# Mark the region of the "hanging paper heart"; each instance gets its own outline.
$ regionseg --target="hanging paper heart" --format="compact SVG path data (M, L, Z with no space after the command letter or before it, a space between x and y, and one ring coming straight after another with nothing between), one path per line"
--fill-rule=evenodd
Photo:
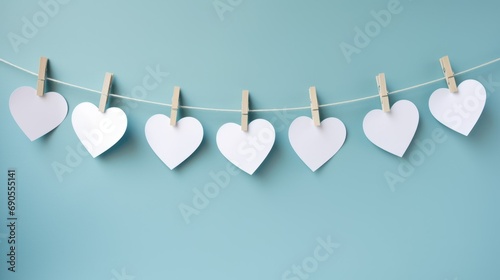
M419 118L418 110L414 104L407 100L401 100L392 105L390 112L385 112L381 110L377 109L370 111L365 117L363 121L363 130L368 139L374 144L384 150L397 156L402 157L407 149L413 138L418 126Z
M429 100L429 107L432 114L437 120L449 128L466 136L469 134L477 122L484 108L486 101L486 91L483 85L478 81L470 79L462 82L458 87L458 93L452 93L446 88L441 88L434 91Z
M263 119L257 119L249 123L247 132L242 131L240 125L233 123L226 123L219 128L216 138L217 145L220 151L229 161L242 170L251 175L252 175L265 159L271 150L275 140L275 131L271 123Z
M314 126L313 120L308 117L302 116L295 119L290 126L289 131L289 140L292 147L302 161L314 172L324 164L338 152L345 142L346 136L346 128L342 121L336 118L328 118L322 121L320 126Z
M64 97L56 92L46 92L42 97L38 96L35 89L31 87L25 86L16 89L12 93L9 100L9 109L15 121L28 138L33 141L53 130L62 123L66 116L68 111L68 106Z
M150 146L157 156L172 170L184 161L198 148L202 141L203 137L203 128L200 122L196 119L192 117L185 117L179 120L175 126L170 126L170 118L162 114L158 114L149 118L145 127L145 132L146 138Z
M127 117L121 108L113 107L106 109L105 113L100 112L98 108L94 104L87 102L83 102L76 106L72 114L72 125L78 137L87 150L92 156L94 158L106 151L119 141L125 133L127 126Z

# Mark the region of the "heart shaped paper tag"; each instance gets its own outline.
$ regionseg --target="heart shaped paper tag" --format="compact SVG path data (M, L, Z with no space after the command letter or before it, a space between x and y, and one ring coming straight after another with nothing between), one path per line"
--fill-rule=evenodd
M374 144L384 150L397 156L402 157L410 144L418 127L419 117L418 109L416 107L413 103L407 100L401 100L392 105L390 112L385 112L379 109L371 110L365 117L363 121L363 130L368 139Z
M56 92L46 92L42 97L38 96L35 89L31 87L25 86L16 89L12 93L9 100L9 109L15 121L28 138L33 141L53 130L62 123L66 116L68 111L68 106L64 97Z
M94 158L106 151L119 141L125 133L127 126L127 118L125 113L120 108L114 107L106 109L105 113L100 112L98 108L93 104L88 102L84 102L77 105L73 111L72 116L72 124L77 136L87 150L92 156Z
M458 93L452 93L446 88L441 88L434 91L429 100L429 107L432 114L437 120L449 128L466 136L469 134L477 122L484 108L486 101L486 91L483 85L479 82L475 80L470 79L462 82L458 87Z
M251 175L252 175L265 159L271 150L275 140L275 130L271 123L263 119L257 119L249 123L247 132L242 131L240 125L233 123L226 123L219 128L216 138L217 145L220 151L229 161L242 170Z
M288 135L291 146L304 163L314 172L324 164L338 152L345 142L346 136L346 128L342 121L336 118L330 118L324 119L319 127L315 126L312 119L308 117L302 116L295 119L290 126Z
M171 126L169 117L162 114L156 114L148 119L145 128L145 132L146 138L150 146L157 156L172 170L184 161L198 148L202 141L203 137L203 128L200 122L196 119L192 117L185 117L177 121L176 126Z

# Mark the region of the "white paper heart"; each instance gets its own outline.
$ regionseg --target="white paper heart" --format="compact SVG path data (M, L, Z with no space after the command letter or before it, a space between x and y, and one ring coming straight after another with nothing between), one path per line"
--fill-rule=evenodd
M363 121L363 130L368 139L377 146L384 150L397 156L402 157L410 144L418 127L419 117L418 109L416 107L413 103L407 100L401 100L392 105L390 112L384 112L378 109L370 111L365 117Z
M78 137L84 146L91 155L94 158L106 151L119 141L125 133L127 126L127 118L125 113L119 108L115 107L107 108L105 113L100 112L98 108L93 104L88 102L84 102L77 105L73 111L72 116L72 125Z
M289 130L289 140L292 147L302 161L314 172L324 164L338 152L345 142L346 136L346 128L342 121L336 118L330 118L324 119L319 127L315 126L312 119L308 117L302 116L295 119L291 124Z
M275 140L275 130L271 123L263 119L257 119L249 123L247 132L242 131L240 125L233 123L226 123L219 128L216 138L217 145L220 151L229 161L242 170L251 175L253 174L265 159L271 150Z
M437 120L449 128L466 136L469 134L477 122L484 108L486 101L486 91L483 85L478 81L470 79L462 82L458 87L458 93L452 93L446 88L441 88L434 91L429 100L429 107L432 114Z
M162 114L156 114L148 119L145 128L145 132L146 138L150 146L157 156L172 170L188 158L198 148L202 141L203 137L203 128L200 122L196 119L192 117L185 117L177 121L176 126L171 126L169 117Z
M26 86L15 89L12 93L9 100L9 109L15 121L28 138L33 141L53 130L62 123L66 116L68 111L68 106L64 97L56 92L47 92L41 97L36 94L36 89Z

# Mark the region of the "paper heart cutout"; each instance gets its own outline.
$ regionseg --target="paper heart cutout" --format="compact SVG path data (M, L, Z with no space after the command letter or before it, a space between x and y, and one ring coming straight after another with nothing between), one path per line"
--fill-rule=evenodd
M247 132L242 131L240 125L233 123L227 123L221 126L218 131L216 137L217 145L220 151L229 161L242 170L251 175L253 174L265 159L271 150L275 141L275 130L271 123L263 119L257 119L249 123Z
M169 117L162 114L156 114L148 119L145 128L145 132L146 138L150 146L157 156L172 170L188 158L198 148L202 141L203 137L203 128L200 122L196 119L192 117L185 117L177 121L176 126L171 126Z
M392 105L390 112L383 112L382 110L376 109L369 112L365 117L363 121L363 130L368 139L374 144L384 150L397 156L402 157L410 144L418 127L419 117L418 109L416 107L413 103L407 100L401 100Z
M289 140L292 147L302 161L314 172L324 164L338 152L345 142L346 136L346 128L343 122L336 118L328 118L323 120L319 127L315 126L312 119L308 117L302 116L295 119L291 124L289 128Z
M429 107L432 114L439 122L453 130L466 136L469 134L477 122L484 108L486 101L486 91L483 85L479 82L475 80L470 79L462 82L458 87L458 93L452 93L446 88L441 88L434 91L429 100Z
M9 108L14 120L28 138L33 141L53 130L62 123L66 116L68 111L68 106L64 97L60 94L56 92L47 92L41 97L36 94L36 89L26 86L18 88L12 92L9 101Z
M105 113L100 112L98 108L93 104L88 102L84 102L77 105L73 111L72 116L72 124L77 136L87 150L92 156L94 158L106 151L119 141L125 133L127 126L127 118L125 112L119 108L113 107L106 109Z

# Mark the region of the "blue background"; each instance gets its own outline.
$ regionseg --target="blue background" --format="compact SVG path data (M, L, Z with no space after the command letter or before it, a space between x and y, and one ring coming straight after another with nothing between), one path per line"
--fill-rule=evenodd
M297 157L288 143L287 129L294 117L311 114L308 110L280 113L251 113L250 119L265 118L274 124L278 136L271 154L252 177L242 172L231 177L228 185L187 223L179 211L180 204L193 205L194 192L213 180L209 173L225 170L228 163L215 146L215 131L226 122L240 122L239 113L182 110L181 115L197 117L204 125L205 137L197 153L172 172L153 154L143 134L147 118L158 113L170 114L169 107L111 99L111 105L125 109L130 123L122 141L96 160L87 154L59 180L52 166L55 162L66 165L66 155L80 147L69 116L55 131L31 143L14 122L8 110L9 94L20 85L36 86L36 77L0 64L0 168L1 176L0 279L118 279L123 272L137 279L282 279L285 272L312 256L320 237L341 245L307 277L311 279L416 279L500 279L499 165L500 117L498 94L500 81L500 63L456 77L458 82L471 78L483 81L488 93L486 108L473 131L467 138L446 128L431 116L427 100L434 89L447 86L444 81L391 96L391 103L404 98L414 102L420 111L420 123L414 141L402 160L375 147L362 133L362 119L369 110L380 107L379 98L321 109L321 118L338 117L345 123L348 133L346 143L336 156L313 174ZM401 1L402 12L395 15L349 63L339 47L342 42L354 44L355 27L363 28L374 19L370 12L387 9L388 0L338 1L230 1L232 10L218 16L212 1L72 1L59 5L59 11L16 51L8 39L9 32L22 36L23 16L33 23L33 16L43 10L37 1L2 1L0 12L0 57L37 72L40 55L50 58L49 76L100 91L105 72L114 72L113 93L134 97L134 88L141 85L149 66L170 74L140 98L169 103L174 85L182 86L182 105L240 109L241 89L250 89L251 109L309 106L308 87L315 84L321 104L377 94L375 75L385 71L389 92L442 77L438 58L448 54L456 73L499 57L498 1ZM17 273L7 272L6 181L8 168L16 168L18 179ZM100 95L49 82L48 89L59 92L67 99L70 115L76 104L86 101L98 104ZM409 157L423 152L414 142L430 140L434 131L444 134L444 143L435 143L435 150L420 161ZM406 163L414 167L392 188L384 176L388 172L401 175L397 169Z

